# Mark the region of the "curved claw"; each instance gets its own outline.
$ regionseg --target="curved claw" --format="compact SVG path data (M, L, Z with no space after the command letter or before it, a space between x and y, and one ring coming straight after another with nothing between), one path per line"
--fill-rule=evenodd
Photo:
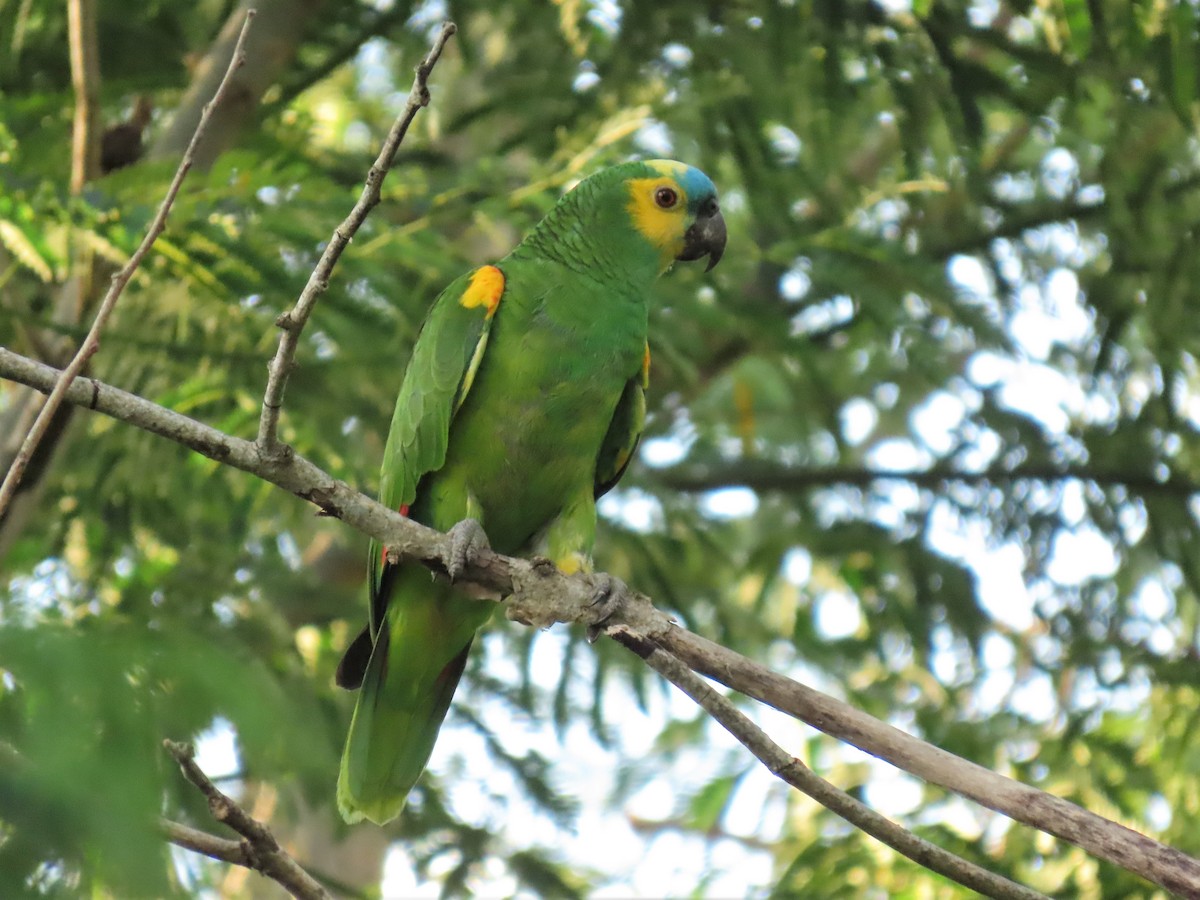
M591 606L595 613L593 622L587 626L586 637L590 643L594 643L603 632L608 621L632 599L634 593L622 580L606 573L597 573L591 577L595 588L591 601Z
M481 554L491 549L488 539L481 525L477 520L469 518L456 523L448 533L451 543L450 549L443 561L449 578L453 582L458 580L468 566L477 563Z

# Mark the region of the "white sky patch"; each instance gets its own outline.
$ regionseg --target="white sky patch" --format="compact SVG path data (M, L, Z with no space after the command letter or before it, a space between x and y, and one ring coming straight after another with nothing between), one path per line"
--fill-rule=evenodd
M1022 413L1042 424L1046 429L1054 433L1066 432L1070 425L1072 412L1076 412L1082 408L1083 393L1079 385L1061 373L1045 365L1026 362L1015 362L1010 371L1010 377L1002 382L998 390L998 399L1002 406L1014 412Z
M601 79L593 62L585 59L579 63L579 70L572 83L573 90L579 93L585 92L598 85Z
M863 624L863 616L858 598L848 592L840 591L826 591L817 596L814 601L814 623L817 630L826 639L833 640L851 637L859 631Z
M396 87L394 76L389 58L390 45L384 38L372 38L365 42L359 50L355 63L358 96L380 98L386 97L395 91Z
M1093 317L1083 304L1077 276L1069 269L1059 267L1051 271L1039 287L1028 283L1022 287L1018 296L1018 305L1010 319L1009 328L1014 338L1028 356L1037 360L1047 360L1055 344L1075 348L1081 347L1094 333Z
M667 63L676 68L683 68L690 64L694 56L694 52L688 47L675 41L664 45L662 52L662 57Z
M381 892L383 897L410 898L414 900L434 900L440 896L440 885L433 881L417 882L411 860L402 844L395 844L389 850L385 858L381 886Z
M1060 531L1055 534L1052 550L1046 565L1047 575L1058 584L1066 586L1079 586L1093 579L1111 577L1118 569L1118 557L1111 543L1097 530L1090 526L1083 526L1076 529Z
M803 547L794 547L785 554L782 565L784 576L790 583L798 587L802 587L808 583L812 575L813 569L813 562L811 554Z
M845 441L853 446L857 446L867 439L878 423L879 417L878 412L873 404L864 398L856 397L849 400L845 403L839 413L842 434Z
M886 763L872 758L870 766L872 771L864 791L864 799L867 804L883 815L891 817L905 816L919 809L923 798L923 788L921 782Z
M636 489L615 490L597 501L597 510L601 516L621 523L628 528L639 533L647 533L662 527L663 521L662 506L658 499L643 491Z
M793 337L827 330L850 321L853 317L855 310L854 301L848 295L837 295L829 299L806 307L792 317L790 332Z
M951 258L947 267L947 273L950 280L957 288L977 298L983 298L990 297L994 293L991 278L982 264L976 257L962 255L958 255Z
M1060 267L1052 270L1047 276L1042 286L1043 294L1052 315L1048 323L1057 342L1064 345L1081 346L1094 332L1093 316L1084 304L1077 275L1071 269Z
M780 277L778 289L781 297L786 300L796 302L806 296L811 287L811 278L809 273L810 263L805 257L795 262L791 268Z
M963 399L947 391L937 390L932 393L921 403L914 408L910 416L911 427L919 435L929 450L939 456L948 454L958 442L957 431L968 413Z
M727 519L748 517L756 512L759 502L757 494L749 488L733 487L710 492L704 495L701 501L701 507L704 513L713 517Z
M799 159L803 145L801 139L789 127L777 122L766 126L764 130L766 136L779 161L785 165L792 165Z
M1149 799L1146 811L1147 820L1152 830L1159 833L1165 832L1170 827L1173 817L1173 812L1169 802L1160 794L1154 794Z
M1054 683L1044 671L1032 670L1013 689L1009 703L1013 711L1036 722L1048 722L1055 714L1055 705L1053 700L1055 696Z
M610 37L615 37L619 32L623 16L623 11L620 4L617 0L590 0L589 4L590 8L587 14L587 19L596 27Z
M972 712L979 715L986 716L993 715L1001 710L1006 702L1011 691L1015 685L1014 671L1010 668L994 668L988 670L984 675L972 700Z
M1018 544L1011 542L995 548L980 548L970 554L969 564L976 576L979 603L993 619L1020 632L1032 626L1034 619L1034 602L1028 591L1022 576L1025 564L1025 553Z
M690 442L686 442L674 437L643 439L640 452L642 460L648 465L654 467L663 467L673 465L682 461L686 456Z
M1025 554L1018 544L1012 541L995 547L989 540L989 524L981 518L963 516L947 502L935 502L930 515L929 541L932 548L949 558L963 560L975 575L979 603L993 619L1021 632L1032 625L1034 603L1024 582Z
M1080 170L1078 162L1071 152L1063 148L1054 148L1046 153L1042 160L1040 178L1043 187L1047 193L1058 199L1062 199L1070 195L1077 186Z
M195 742L196 753L195 761L210 779L217 779L237 773L240 769L240 759L237 749L237 734L231 723L222 717L217 717L206 730L197 735ZM230 792L226 786L226 792Z
M910 440L899 438L889 438L874 445L866 454L871 466L882 471L894 471L903 472L926 467L933 462L928 453L915 446Z
M1135 612L1151 621L1162 621L1174 615L1175 607L1175 601L1173 596L1159 578L1148 578L1143 581L1134 594L1132 600L1132 607Z
M1016 654L1010 638L993 632L984 636L982 643L980 656L985 667L992 670L1002 670L1009 669L1014 663Z
M657 121L651 121L639 128L634 135L634 142L640 151L662 158L668 158L673 155L674 147L669 129L664 123Z

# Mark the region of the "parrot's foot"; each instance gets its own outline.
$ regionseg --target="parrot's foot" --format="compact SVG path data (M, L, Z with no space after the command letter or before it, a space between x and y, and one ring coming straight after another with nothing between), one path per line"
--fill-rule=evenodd
M634 592L621 580L606 573L597 573L592 576L592 582L595 588L591 601L594 617L593 621L587 628L586 634L588 641L594 643L603 632L608 620L634 598Z
M534 573L540 576L545 577L559 573L559 570L552 560L544 556L533 556L529 560Z
M487 536L479 522L475 519L467 518L455 524L448 533L451 543L449 551L443 562L451 582L458 581L468 565L477 563L482 553L491 549Z

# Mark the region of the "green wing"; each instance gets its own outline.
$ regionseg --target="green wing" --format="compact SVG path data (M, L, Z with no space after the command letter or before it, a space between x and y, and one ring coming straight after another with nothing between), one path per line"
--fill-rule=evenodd
M385 449L379 499L389 507L404 512L414 503L422 477L443 467L446 457L450 424L470 389L485 352L492 322L504 288L504 276L495 266L485 266L457 278L437 297L420 331L398 395ZM373 539L370 545L371 635L378 633L386 606L381 545Z
M642 370L627 382L616 408L598 455L594 483L594 495L597 499L613 488L623 475L637 447L644 427L646 408L645 397L649 368L649 351L647 347Z

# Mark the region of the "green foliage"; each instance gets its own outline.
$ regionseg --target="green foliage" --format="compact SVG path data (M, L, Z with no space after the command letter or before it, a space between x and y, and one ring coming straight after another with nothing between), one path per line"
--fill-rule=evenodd
M448 8L462 29L433 77L433 104L415 124L377 208L346 254L305 335L287 398L282 437L335 476L373 491L392 401L427 304L455 275L502 255L578 176L632 154L675 156L706 169L722 190L730 250L710 276L683 265L665 278L652 318L650 416L641 456L603 508L599 565L647 592L687 626L963 755L1200 853L1196 749L1200 572L1195 561L1200 317L1194 315L1200 190L1194 136L1200 101L1195 4L1115 0L961 4L953 2L497 3L465 0ZM338 654L363 620L363 541L268 486L96 415L74 414L31 479L37 499L0 528L0 895L160 895L219 884L219 865L172 863L152 827L158 812L214 828L160 749L161 738L189 739L223 722L236 732L242 790L281 792L272 827L297 841L317 822L342 838L329 802L350 701L331 686ZM389 832L417 877L459 892L584 896L602 886L650 891L635 860L604 856L608 834L675 851L660 892L828 897L951 897L956 890L778 787L619 646L497 624L476 649L442 743L405 816ZM97 376L240 436L253 434L278 314L297 296L324 241L346 214L440 12L434 4L326 3L227 153L188 180L165 235L120 304L91 368ZM93 181L81 197L67 190L73 106L63 3L0 4L0 344L46 359L84 334L100 288L141 237L174 168L170 152ZM895 799L883 772L828 740L764 716L788 750L941 845L1057 897L1161 897L1142 881L926 786L914 808ZM153 146L233 4L158 0L131 19L120 4L98 5L104 124L119 122L142 94L154 99ZM368 890L379 882L379 852L370 865L326 863L330 877ZM23 391L0 384L0 442L23 410ZM574 829L585 829L589 852L556 849Z

